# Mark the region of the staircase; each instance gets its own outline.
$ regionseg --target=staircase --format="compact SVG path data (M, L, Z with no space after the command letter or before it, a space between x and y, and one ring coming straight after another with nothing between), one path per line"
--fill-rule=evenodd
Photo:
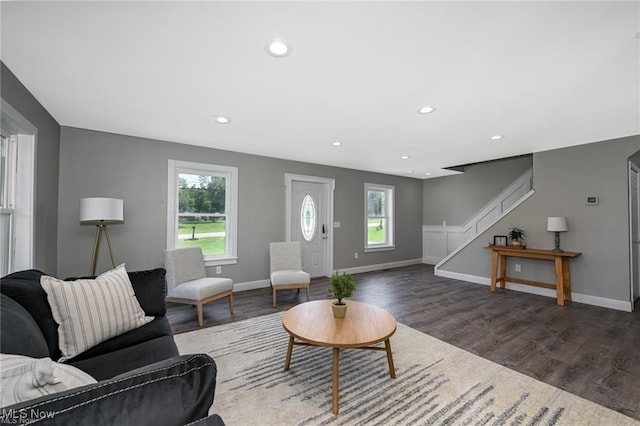
M529 169L495 198L481 209L462 226L447 226L423 225L423 263L432 264L437 264L463 246L498 220L512 208L532 193L532 169Z

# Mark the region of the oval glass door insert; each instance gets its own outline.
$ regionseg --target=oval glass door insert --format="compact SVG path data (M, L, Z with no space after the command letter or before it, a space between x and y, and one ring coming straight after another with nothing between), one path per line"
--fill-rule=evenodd
M301 214L300 221L302 234L304 239L309 243L314 237L316 232L317 226L317 221L316 206L314 201L311 195L307 194L304 198L301 205Z

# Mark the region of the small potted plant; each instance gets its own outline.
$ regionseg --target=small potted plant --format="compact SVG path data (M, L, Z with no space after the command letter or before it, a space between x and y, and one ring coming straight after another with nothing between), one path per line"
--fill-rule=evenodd
M512 246L519 247L523 245L523 239L526 235L525 231L519 228L515 227L509 230L508 235L512 242L511 241Z
M332 305L334 317L337 318L344 318L346 313L347 305L343 300L345 298L350 297L353 293L356 287L355 281L351 275L347 273L340 274L336 272L330 279L330 284L328 290L329 297L337 299Z

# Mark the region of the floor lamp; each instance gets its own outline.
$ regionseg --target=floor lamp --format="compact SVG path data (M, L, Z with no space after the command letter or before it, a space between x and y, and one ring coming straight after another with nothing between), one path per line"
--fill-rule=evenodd
M104 233L107 241L112 265L115 269L115 265L107 224L120 224L124 223L124 205L122 199L95 197L80 199L80 222L84 225L89 224L96 225L97 228L96 235L90 268L90 275L95 275L97 260L102 234Z

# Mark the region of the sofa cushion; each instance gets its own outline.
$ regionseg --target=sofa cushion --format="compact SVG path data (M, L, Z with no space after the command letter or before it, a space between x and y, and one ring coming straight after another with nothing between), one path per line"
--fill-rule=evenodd
M20 304L4 294L1 294L0 317L0 323L4 331L0 335L0 348L3 353L22 355L35 358L44 358L50 356L46 341L38 325L25 309Z
M194 422L190 422L188 426L225 426L224 422L220 416L216 414L212 414L207 417L201 419Z
M141 326L153 320L153 317L146 316L135 296L130 280L123 264L100 275L95 280L85 279L74 281L65 281L48 276L41 276L41 284L46 293L54 319L59 324L58 333L60 349L63 355L59 360L63 361L69 359L104 341Z
M79 356L66 362L86 372L98 380L102 380L109 379L117 375L126 373L132 369L142 367L151 363L161 361L179 355L179 353L174 341L173 336L164 336L140 343L133 346L124 347L104 354L82 359Z
M207 416L208 411L213 401L216 377L216 365L209 356L201 354L177 357L162 361L111 379L60 393L55 398L45 397L3 408L7 415L25 413L27 417L19 419L24 423L37 419L32 416L47 412L47 424L74 425L183 425Z
M164 316L166 313L166 305L165 301L166 293L166 279L165 281L166 271L164 268L158 268L151 270L138 271L132 272L128 272L129 277L135 293L136 297L147 316Z
M27 401L43 396L86 385L96 383L95 379L86 373L72 366L57 363L48 358L35 358L19 355L12 355L1 353L0 358L0 381L2 385L2 392L0 392L0 403L2 407L20 402Z
M61 355L58 343L58 325L54 319L48 302L46 293L40 285L40 277L46 274L37 270L26 270L13 273L2 278L0 285L0 291L21 305L31 316L37 324L46 340L49 356L56 361Z
M132 330L124 334L118 335L99 344L77 355L69 362L91 358L97 356L114 352L123 348L135 346L141 343L165 336L172 336L172 332L169 324L165 317L158 317L149 323L141 327Z
M134 272L127 271L128 275L136 296L142 308L148 316L162 316L166 315L166 305L165 301L166 293L166 270L163 268L157 268L152 270L132 271ZM65 281L73 281L81 279L95 279L95 276L75 276L65 278Z

